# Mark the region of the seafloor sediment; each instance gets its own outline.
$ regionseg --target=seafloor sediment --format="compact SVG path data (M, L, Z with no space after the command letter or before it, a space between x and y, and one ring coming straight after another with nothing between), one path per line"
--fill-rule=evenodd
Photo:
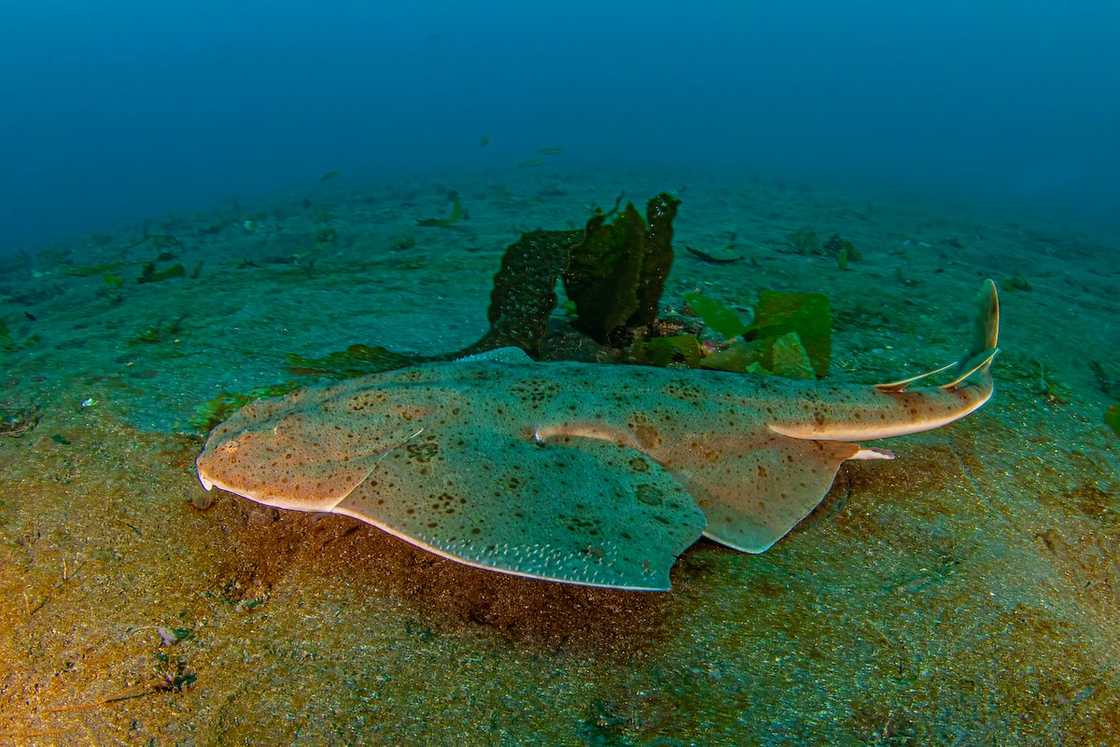
M846 464L823 505L767 554L751 557L702 541L678 560L667 595L598 590L504 576L442 560L351 519L276 512L225 494L206 509L193 473L199 406L219 394L288 381L286 353L318 355L358 342L427 354L461 348L485 331L490 282L504 247L526 229L579 227L593 202L608 205L623 188L636 201L678 183L676 175L537 172L442 178L461 193L468 220L422 228L415 220L445 212L447 187L423 182L362 187L334 179L292 199L165 220L7 260L0 267L0 316L8 333L0 361L0 743L93 743L799 744L1107 744L1120 728L1120 441L1101 421L1120 380L1119 247L1034 217L866 198L764 181L688 180L677 225L677 257L662 303L680 309L682 294L693 289L747 309L760 288L826 292L834 308L833 379L871 383L934 368L963 351L978 281L990 275L1003 285L1003 353L995 364L996 399L951 427L890 442L898 461ZM790 251L787 236L802 227L851 239L864 256L841 271L834 258ZM712 265L682 251L685 244L743 261ZM156 274L183 264L183 275L138 284L148 261Z

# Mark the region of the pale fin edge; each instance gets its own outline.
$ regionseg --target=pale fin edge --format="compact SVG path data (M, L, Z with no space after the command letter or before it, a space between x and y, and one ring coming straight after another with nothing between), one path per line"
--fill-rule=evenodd
M875 384L874 388L880 391L889 392L900 392L905 390L909 384L928 378L958 366L959 361L954 361L939 368L900 380L886 383Z

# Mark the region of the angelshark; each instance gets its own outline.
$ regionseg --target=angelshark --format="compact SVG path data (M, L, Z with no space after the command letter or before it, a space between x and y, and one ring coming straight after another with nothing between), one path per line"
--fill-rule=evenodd
M727 372L568 362L535 362L517 348L505 348L453 361L420 365L250 403L212 432L196 463L204 488L216 487L275 508L343 514L362 520L429 551L466 564L507 573L578 584L638 590L668 590L674 560L701 536L749 554L765 552L813 510L827 493L842 462L894 458L889 451L854 444L942 427L976 410L993 395L990 365L997 352L999 307L995 284L984 283L969 347L960 361L925 374L881 385L830 384ZM939 386L914 386L937 373L952 380Z

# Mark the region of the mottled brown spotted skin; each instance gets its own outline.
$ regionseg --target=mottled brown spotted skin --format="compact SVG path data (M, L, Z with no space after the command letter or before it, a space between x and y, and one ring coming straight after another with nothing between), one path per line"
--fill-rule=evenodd
M331 387L302 390L281 399L252 403L214 431L197 463L203 481L272 506L349 514L444 556L499 571L576 583L636 589L667 589L673 560L703 533L725 545L752 552L764 551L812 510L828 490L840 463L859 454L859 446L830 438L830 433L858 428L865 433L961 412L984 396L983 386L887 393L867 387L830 386L701 370L690 371L574 363L534 363L517 350L506 349L456 362L433 364L350 380Z

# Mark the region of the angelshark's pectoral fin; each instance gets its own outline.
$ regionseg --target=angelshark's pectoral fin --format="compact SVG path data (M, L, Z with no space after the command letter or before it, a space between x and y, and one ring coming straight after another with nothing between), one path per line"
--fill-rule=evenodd
M677 556L700 537L706 520L690 494L657 463L636 450L601 441L570 439L540 443L480 427L428 431L402 448L387 452L374 466L367 479L335 507L333 511L361 519L425 549L465 564L525 576L587 585L639 590L669 589L669 571Z
M674 471L697 500L708 520L704 535L715 541L744 552L763 553L785 535L814 509L828 492L841 463L850 459L884 459L892 456L889 452L862 448L852 443L793 439L776 434L769 434L747 448L707 456L703 462L676 466Z

